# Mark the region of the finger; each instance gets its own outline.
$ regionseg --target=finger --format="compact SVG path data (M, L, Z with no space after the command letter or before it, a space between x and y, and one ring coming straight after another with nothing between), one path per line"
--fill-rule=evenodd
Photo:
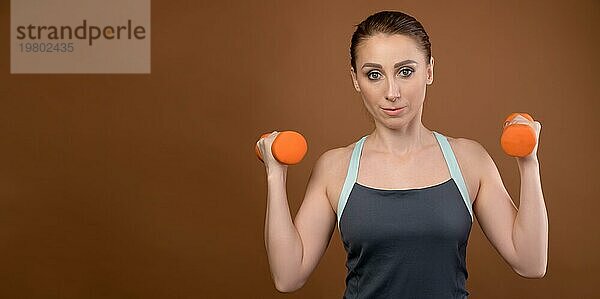
M521 115L516 115L510 122L510 124L517 123L530 124L533 123L526 118Z

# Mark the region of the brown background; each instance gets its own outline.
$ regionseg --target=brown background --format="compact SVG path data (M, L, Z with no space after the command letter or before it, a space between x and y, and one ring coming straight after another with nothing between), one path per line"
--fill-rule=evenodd
M539 152L543 190L549 214L550 236L548 272L543 279L523 279L511 270L474 222L467 253L469 276L467 287L474 298L590 298L598 294L597 284L600 274L598 219L599 86L598 82L600 3L596 1L377 1L152 1L152 75L9 75L9 1L0 2L0 152L0 298L340 298L344 290L345 256L337 228L327 251L308 283L293 295L278 294L270 278L263 236L266 196L265 168L255 156L253 147L260 134L274 130L298 130L309 140L309 151L302 164L291 167L288 173L288 196L293 216L301 204L310 171L321 152L353 142L374 128L350 82L348 49L353 26L375 11L390 9L405 11L420 20L430 35L435 63L434 84L428 87L423 121L427 127L452 137L464 137L480 141L494 159L517 206L520 179L516 161L503 153L498 143L503 120L511 111L528 111L542 123Z

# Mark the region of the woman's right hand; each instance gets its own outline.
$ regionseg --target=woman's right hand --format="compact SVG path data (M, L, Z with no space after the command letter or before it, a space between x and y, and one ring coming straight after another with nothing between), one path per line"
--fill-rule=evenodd
M261 138L257 141L257 145L266 168L267 174L277 172L277 171L284 172L287 170L288 165L281 163L275 159L272 153L271 149L273 142L279 133L278 131L273 131L271 134L265 137Z

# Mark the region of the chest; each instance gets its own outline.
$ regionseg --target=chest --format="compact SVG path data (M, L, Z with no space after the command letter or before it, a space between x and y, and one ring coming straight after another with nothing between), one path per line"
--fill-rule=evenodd
M402 252L397 250L389 251L390 247L403 247L409 244L422 244L424 248L436 243L436 246L444 244L452 248L452 245L462 244L467 241L471 226L470 216L460 193L452 179L437 185L417 190L387 190L373 189L359 185L355 185L351 197L347 203L340 220L340 230L342 234L342 240L347 249L358 248L375 252L381 248L386 252Z
M404 158L400 157L392 158L374 153L362 155L356 182L363 186L379 189L401 190L425 188L442 184L450 179L451 175L442 152L437 148L432 147L416 155ZM469 193L470 200L474 203L479 187L479 179L476 167L468 158L469 154L459 146L451 142L453 151ZM338 202L347 173L351 150L348 151L346 167L341 167L336 176L328 186L328 198L333 210L337 212Z

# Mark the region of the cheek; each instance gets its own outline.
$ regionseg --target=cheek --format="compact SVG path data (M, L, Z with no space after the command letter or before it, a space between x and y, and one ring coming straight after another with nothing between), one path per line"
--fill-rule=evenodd
M402 87L404 87L401 91L403 90L404 95L408 97L410 101L414 101L419 100L419 99L424 93L427 85L425 79L419 79L406 84Z
M361 82L361 92L365 98L369 101L376 100L380 97L385 94L385 88L383 88L378 84L374 84L371 82Z
M381 94L377 91L371 90L363 90L362 95L364 101L366 105L373 107L374 106L378 106L384 97L385 96Z

